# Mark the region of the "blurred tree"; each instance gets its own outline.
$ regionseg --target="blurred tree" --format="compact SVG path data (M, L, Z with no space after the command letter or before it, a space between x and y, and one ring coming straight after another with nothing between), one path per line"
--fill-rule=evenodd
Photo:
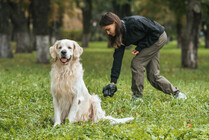
M114 13L120 17L120 19L121 19L127 16L131 16L132 15L131 8L131 4L132 0L112 0L112 4L113 12ZM108 48L112 47L112 45L111 47L109 41L108 43ZM127 46L126 49L131 49L131 46Z
M101 17L101 15L102 15L107 12L110 11L112 11L113 7L112 9L112 0L93 0L92 4L94 5L92 5L93 9L92 13L93 17L91 18L96 19L98 20L96 21L99 21ZM98 6L98 4L101 5L103 6Z
M76 0L76 4L78 8L79 7L82 11L83 21L83 28L82 43L82 47L88 47L89 37L90 32L91 28L92 11L92 0Z
M168 5L170 9L173 13L175 18L175 23L177 36L178 48L182 48L183 34L186 21L185 18L186 20L186 0L168 0L166 2L164 1L163 0L161 1L165 3L167 2Z
M92 15L91 26L92 26L91 31L91 40L106 40L106 33L100 28L98 23L100 19L103 14L110 11L116 14L121 18L125 17L126 16L130 16L132 15L131 10L131 5L134 0L105 0L93 0L92 5L93 8L92 13L93 17ZM98 4L101 5L103 6L98 6ZM111 47L109 44L108 47Z
M144 16L156 21L165 27L166 32L168 35L169 40L171 40L175 35L175 30L174 32L175 26L175 18L173 13L168 6L168 2L163 0L145 0L147 1L141 0L135 0L132 4L133 9L132 9L134 14Z
M182 67L187 68L197 68L198 66L197 60L198 42L199 36L201 24L202 11L201 10L201 4L200 0L187 0L187 19L186 30L184 34L184 39L182 49L181 59L182 61Z
M50 3L49 21L49 25L50 29L49 27L50 39L51 43L54 44L54 43L57 38L58 32L60 27L61 28L63 25L63 15L66 14L70 17L74 15L74 12L75 4L74 0L61 0L63 1L57 0L51 0Z
M48 13L50 4L50 0L31 0L31 10L33 22L33 29L35 34L35 38L37 51L37 62L40 63L49 63L49 49L48 51L49 43L49 34L48 17Z
M7 58L12 58L13 56L10 44L10 34L9 36L10 29L10 25L9 18L11 13L10 12L10 8L7 1L3 0L0 0L0 57Z
M123 18L127 16L131 16L132 15L131 8L131 2L134 0L112 0L113 12L121 18Z
M103 15L104 13L104 12L108 12L110 11L114 13L120 17L121 19L127 16L131 16L132 15L131 10L131 4L133 0L107 0L109 1L104 1L104 3L102 5L106 7L105 9L107 10L103 11L105 10L102 11L101 9L102 13ZM113 47L112 46L111 47L109 41L107 47L109 48ZM103 9L105 8L101 7L99 8L103 8ZM129 48L131 47L127 47L125 48ZM99 14L100 16L102 15L100 14ZM98 19L99 20L101 17Z
M101 15L102 15L108 11L111 11L112 9L112 4L110 0L109 1L101 0L94 0L93 3L92 7L93 7L92 13L92 17L91 24L92 22L91 26L92 24L91 32L91 36L90 36L92 41L98 40L99 41L103 41L107 39L106 37L106 33L102 30L98 23L99 23L100 19L101 19ZM103 6L98 6L98 4L101 5Z
M11 19L13 26L13 31L15 38L16 43L17 41L16 53L32 52L32 47L29 28L28 19L28 9L30 2L29 0L9 0L9 6L10 4L12 14L11 15Z
M51 0L50 3L49 21L49 26L50 42L51 44L55 43L56 39L56 35L58 34L58 28L62 26L62 22L63 14L64 10L61 9L63 9L62 5L64 3L58 0Z
M205 48L209 48L209 0L202 0L202 8L203 12L202 25L202 30L204 34L205 38Z

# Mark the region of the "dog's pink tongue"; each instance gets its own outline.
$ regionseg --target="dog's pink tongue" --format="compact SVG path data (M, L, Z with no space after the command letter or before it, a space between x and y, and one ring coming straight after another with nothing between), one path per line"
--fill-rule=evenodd
M62 62L64 63L68 61L67 60L66 58L62 58L61 61Z

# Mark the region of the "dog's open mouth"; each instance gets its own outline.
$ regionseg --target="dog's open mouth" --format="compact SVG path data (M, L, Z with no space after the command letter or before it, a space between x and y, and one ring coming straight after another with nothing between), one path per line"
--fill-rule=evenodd
M66 59L68 58L62 58L59 60L63 63L69 62L71 60L71 56L70 58Z

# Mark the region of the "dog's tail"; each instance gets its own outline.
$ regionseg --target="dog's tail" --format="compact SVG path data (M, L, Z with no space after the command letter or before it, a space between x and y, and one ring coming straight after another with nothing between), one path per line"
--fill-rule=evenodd
M92 117L91 117L93 122L98 122L98 121L103 119L104 120L110 120L111 124L124 123L128 122L134 119L133 117L125 118L117 119L119 118L114 118L110 116L105 116L105 111L102 110L101 105L101 101L99 97L97 95L93 94L91 99L92 103Z
M125 123L130 121L134 119L133 117L124 118L118 119L119 118L114 118L111 116L105 116L104 120L105 119L106 120L110 120L111 124Z

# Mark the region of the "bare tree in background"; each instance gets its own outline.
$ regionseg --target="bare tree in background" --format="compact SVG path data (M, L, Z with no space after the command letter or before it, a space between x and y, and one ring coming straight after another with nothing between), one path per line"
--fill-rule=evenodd
M209 17L208 19L209 15L209 0L203 0L201 1L202 3L203 16L202 19L202 30L204 34L205 38L205 48L208 49L209 49Z
M31 0L31 9L33 21L33 28L35 35L37 54L37 62L40 63L49 63L50 58L49 55L49 34L48 19L48 15L50 0Z
M15 39L16 43L17 41L16 53L32 52L32 47L30 35L28 21L28 19L25 14L25 10L26 12L27 10L25 7L29 5L27 4L23 1L18 2L14 1L9 1L9 6L10 4L12 14L11 15L11 21L12 21Z
M205 48L208 49L209 49L209 23L203 23L203 31L205 38Z
M124 0L126 1L122 0L124 1L119 0L121 1L115 0L117 1L112 1L113 11L113 12L121 18L123 18L127 16L131 16L132 15L131 10L131 4L132 0Z
M200 0L188 0L187 11L187 22L186 29L184 37L184 42L183 42L181 58L182 62L182 67L187 68L197 68L198 66L197 59L198 61L197 51L198 53L198 42L200 30L201 24L201 18L202 14L201 9L201 5Z
M185 26L184 22L186 13L186 1L188 0L168 0L167 3L168 1L168 5L171 10L172 11L173 11L175 19L175 23L177 36L178 48L182 48L183 38L183 30ZM163 0L162 1L162 3L166 3Z
M83 28L82 43L82 47L88 47L89 37L91 25L92 11L92 0L84 0L83 2L83 6L81 6L82 13L83 17Z
M131 16L132 15L131 10L131 4L132 0L127 0L123 1L125 0L121 1L117 0L116 1L114 0L112 2L113 12L121 18L119 19L121 19L127 16ZM130 46L126 46L126 49L131 49L131 44ZM110 46L110 42L108 42L108 48L110 48L113 46Z
M0 1L0 57L5 58L12 58L13 56L10 44L10 37L9 32L10 27L9 29L10 22L9 24L10 10L7 2L3 1Z

